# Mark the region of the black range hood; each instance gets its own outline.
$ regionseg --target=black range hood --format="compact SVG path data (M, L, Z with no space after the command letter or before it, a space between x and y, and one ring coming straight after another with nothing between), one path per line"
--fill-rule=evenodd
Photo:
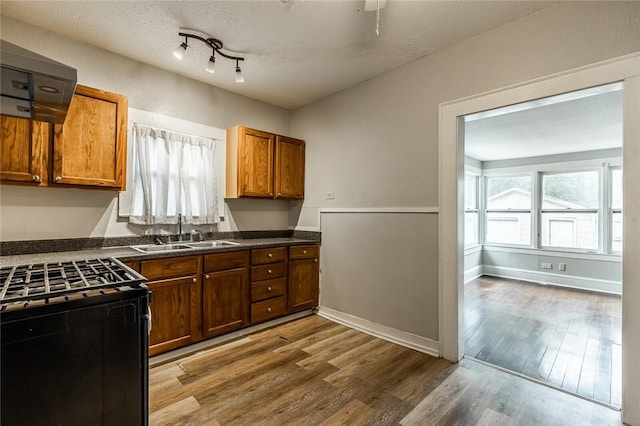
M0 39L1 114L60 124L64 122L75 88L77 80L77 71L73 68L40 55Z

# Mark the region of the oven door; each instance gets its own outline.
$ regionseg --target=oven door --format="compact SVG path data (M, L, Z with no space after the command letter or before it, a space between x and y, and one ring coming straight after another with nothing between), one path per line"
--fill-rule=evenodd
M93 297L89 306L66 310L68 303L59 303L58 309L47 308L48 312L11 320L4 316L2 321L1 384L1 425L145 425L148 421L147 303L146 288L127 291L114 302L103 296Z

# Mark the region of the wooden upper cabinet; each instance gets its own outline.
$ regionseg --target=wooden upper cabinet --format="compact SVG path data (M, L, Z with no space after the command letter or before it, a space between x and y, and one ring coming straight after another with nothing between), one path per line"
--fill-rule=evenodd
M305 157L305 143L304 141L283 136L277 136L276 141L275 183L275 188L276 198L297 199L304 199L304 179Z
M122 190L125 185L127 125L127 100L124 96L84 86L77 85L64 125L55 125L53 143L53 173L52 180L54 184L83 185L95 187L110 188Z
M226 198L242 198L246 197L263 198L269 198L302 199L304 194L304 141L299 140L241 126L236 126L227 130Z
M22 182L38 185L47 182L47 168L46 163L50 129L49 123L20 118L5 116L1 116L0 171L0 180L4 183L18 183Z

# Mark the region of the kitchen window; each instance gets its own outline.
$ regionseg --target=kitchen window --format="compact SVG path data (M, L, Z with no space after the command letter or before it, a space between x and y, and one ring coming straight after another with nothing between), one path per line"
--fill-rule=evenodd
M178 214L182 215L184 223L197 224L211 224L219 222L216 173L215 166L216 145L213 139L188 135L136 124L134 128L134 168L133 191L129 221L138 224L174 224L178 222Z

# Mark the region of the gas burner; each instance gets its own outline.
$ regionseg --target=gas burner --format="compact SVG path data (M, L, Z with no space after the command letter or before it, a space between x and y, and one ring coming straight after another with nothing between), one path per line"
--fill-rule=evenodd
M0 303L4 305L19 302L30 302L78 293L85 293L91 290L114 288L125 286L136 287L140 285L145 281L144 277L129 268L114 258L105 258L78 261L32 264L0 268Z

